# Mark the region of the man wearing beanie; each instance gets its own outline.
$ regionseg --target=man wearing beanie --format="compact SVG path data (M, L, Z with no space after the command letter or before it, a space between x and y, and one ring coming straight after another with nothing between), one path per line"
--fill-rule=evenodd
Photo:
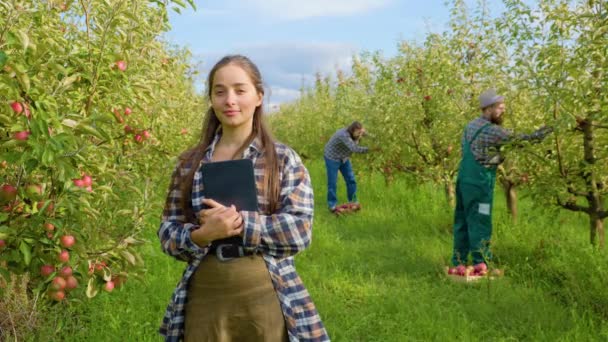
M481 94L479 98L482 115L467 124L462 139L462 158L458 173L456 189L456 206L453 230L454 242L452 266L447 273L465 275L467 261L470 253L472 257L474 268L472 275L484 275L487 271L487 261L491 260L491 254L489 248L492 231L491 215L493 204L493 196L497 166L503 161L497 149L502 145L514 139L534 141L540 141L553 130L549 127L543 127L531 134L515 136L512 132L502 127L505 109L504 98L498 95L494 89L489 89Z

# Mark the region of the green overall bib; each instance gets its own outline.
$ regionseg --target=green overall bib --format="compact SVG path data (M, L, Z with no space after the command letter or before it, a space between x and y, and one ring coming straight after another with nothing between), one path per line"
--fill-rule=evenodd
M474 264L488 261L492 257L489 247L492 230L492 223L491 216L496 173L496 166L489 168L483 166L476 159L471 149L471 145L483 130L492 124L488 123L480 128L473 136L470 142L465 140L463 147L463 157L459 168L456 189L456 206L453 230L454 238L454 248L452 262L454 266L467 263L468 255L472 254Z

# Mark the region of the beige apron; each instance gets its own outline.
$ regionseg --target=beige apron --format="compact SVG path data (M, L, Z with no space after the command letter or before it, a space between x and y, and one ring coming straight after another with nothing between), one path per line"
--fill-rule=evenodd
M268 270L262 256L256 255L242 257L223 262L219 261L216 256L210 254L203 259L189 282L185 312L185 342L281 342L288 341L284 318L276 292L273 287Z

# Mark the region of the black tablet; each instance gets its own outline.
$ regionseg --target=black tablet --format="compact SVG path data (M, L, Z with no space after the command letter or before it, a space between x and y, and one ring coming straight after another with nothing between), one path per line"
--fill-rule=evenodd
M240 159L217 162L205 163L202 167L202 174L203 194L205 198L211 199L225 206L235 205L237 211L258 211L257 192L253 163L251 159ZM202 205L206 209L209 207Z

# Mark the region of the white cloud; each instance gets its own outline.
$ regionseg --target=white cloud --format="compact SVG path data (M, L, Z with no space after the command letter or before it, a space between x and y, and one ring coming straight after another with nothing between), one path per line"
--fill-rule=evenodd
M244 6L251 8L260 14L270 16L278 19L289 20L298 20L317 17L346 16L350 16L364 13L385 7L391 4L395 0L307 0L303 1L287 0L250 0L246 1L238 0L234 0L230 2L233 6L240 8Z
M229 54L242 54L249 57L259 68L267 88L267 99L274 103L282 103L292 101L299 97L301 86L309 87L314 84L315 75L318 71L323 75L334 74L337 68L347 72L351 69L353 55L358 54L358 48L352 45L343 43L303 43L294 42L290 43L270 43L245 46L228 51L198 52L195 58L202 59L202 72L206 75L213 65L223 56Z
M268 94L269 97L274 97L288 99L292 99L292 100L299 97L300 95L300 91L295 89L286 88L278 86L272 86L270 87L270 91Z

